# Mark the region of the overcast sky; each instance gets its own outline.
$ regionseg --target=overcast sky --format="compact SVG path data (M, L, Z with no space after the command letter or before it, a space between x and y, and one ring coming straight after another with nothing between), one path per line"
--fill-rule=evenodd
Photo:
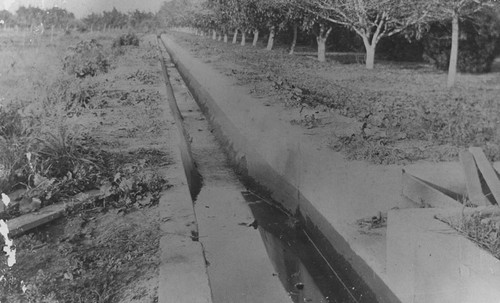
M74 13L77 18L83 17L92 12L101 12L104 10L110 11L114 6L119 10L123 12L131 11L137 9L144 11L149 11L156 12L165 0L0 0L0 10L6 9L12 12L15 12L19 6L34 6L42 8L50 8L55 5Z

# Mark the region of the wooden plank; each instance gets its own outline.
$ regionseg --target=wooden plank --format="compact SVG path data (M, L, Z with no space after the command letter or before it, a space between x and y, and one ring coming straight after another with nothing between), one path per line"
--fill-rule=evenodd
M66 210L67 204L55 204L43 208L36 212L26 214L8 221L7 220L7 225L9 229L9 236L14 237L22 234L30 230L52 221L63 216Z
M484 194L482 190L480 179L477 166L473 156L469 151L463 151L459 153L459 158L463 168L465 176L465 180L468 197L470 202L478 206L486 206L491 204L487 199Z
M488 186L497 204L500 202L500 181L493 168L489 161L487 159L484 153L481 148L477 147L470 147L469 150L472 154L481 173L483 178Z
M402 195L406 197L415 203L423 207L444 208L448 208L463 207L463 205L456 200L443 193L434 187L420 179L407 173L403 169L402 178Z

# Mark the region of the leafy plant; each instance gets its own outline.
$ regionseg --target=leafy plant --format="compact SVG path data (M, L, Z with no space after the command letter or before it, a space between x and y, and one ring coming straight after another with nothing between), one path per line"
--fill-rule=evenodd
M57 133L44 133L42 137L35 139L37 142L35 151L29 155L29 166L27 187L29 189L25 196L39 198L45 206L50 204L62 197L67 197L86 190L94 188L105 175L105 163L106 154L91 147L85 147L90 140L84 136L74 132L70 132L67 127L60 125ZM47 180L44 184L40 180Z
M114 48L124 46L139 46L140 41L136 34L132 32L130 32L122 35L113 41L112 47Z
M153 206L158 204L161 193L165 187L171 187L164 178L156 174L151 175L127 176L121 173L116 173L112 180L105 182L101 187L101 194L100 199L105 207L111 205L127 212L130 208L135 207Z
M63 60L63 69L71 75L75 75L79 78L84 78L88 76L94 76L100 73L106 73L109 68L109 63L107 59L102 45L98 43L94 38L89 41L81 41L74 47L69 47L69 52Z

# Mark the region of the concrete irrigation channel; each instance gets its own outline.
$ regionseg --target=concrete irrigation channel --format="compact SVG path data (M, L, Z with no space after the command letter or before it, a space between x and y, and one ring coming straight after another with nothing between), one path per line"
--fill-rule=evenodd
M375 296L364 284L361 278L351 271L345 262L339 261L335 250L318 231L306 230L301 221L280 208L277 203L265 198L261 187L253 187L251 182L231 165L218 137L214 127L205 116L166 51L163 41L159 37L158 48L166 84L170 108L175 118L179 132L184 140L180 145L185 170L193 200L199 234L194 238L202 243L213 302L376 302Z

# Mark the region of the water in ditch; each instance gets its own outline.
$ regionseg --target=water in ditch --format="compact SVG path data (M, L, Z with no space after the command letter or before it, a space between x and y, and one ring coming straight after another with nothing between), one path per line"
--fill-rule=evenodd
M293 302L360 302L361 295L352 290L337 274L330 264L326 262L300 226L299 222L257 196L250 192L243 192L244 197L247 201L258 224L258 228L270 259L283 285Z
M287 302L375 302L372 297L345 281L331 263L326 261L296 220L245 188L231 168L208 123L176 70L170 67L169 73L179 108L183 117L184 125L191 139L191 150L199 173L203 179L203 184L195 202L195 209L199 230L199 239L204 248L213 301L217 303L268 302L272 303Z

